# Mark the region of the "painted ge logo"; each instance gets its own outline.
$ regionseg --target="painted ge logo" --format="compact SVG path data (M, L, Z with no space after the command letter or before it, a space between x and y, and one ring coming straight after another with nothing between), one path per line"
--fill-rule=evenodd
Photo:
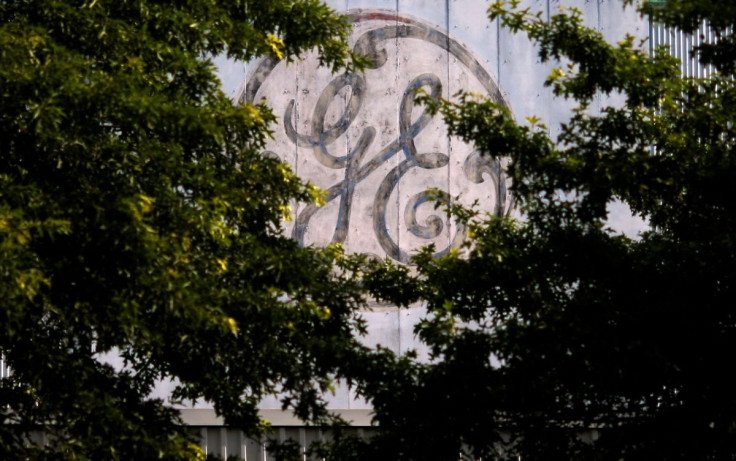
M386 256L403 263L409 263L411 252L428 243L434 243L439 256L462 241L465 232L452 224L428 202L428 187L442 191L442 197L459 197L460 202L477 202L491 213L505 214L510 204L499 161L483 156L471 146L448 137L442 120L427 113L421 105L414 104L418 89L437 97L446 97L460 90L482 93L504 104L501 92L495 81L468 49L443 32L417 19L381 10L355 10L349 12L354 28L350 40L355 50L368 57L370 64L364 72L333 75L318 66L317 57L312 54L293 66L267 57L253 65L245 89L238 100L254 102L266 98L280 120L269 150L294 167L297 174L327 191L327 206L299 204L290 232L302 245L340 242L350 251Z

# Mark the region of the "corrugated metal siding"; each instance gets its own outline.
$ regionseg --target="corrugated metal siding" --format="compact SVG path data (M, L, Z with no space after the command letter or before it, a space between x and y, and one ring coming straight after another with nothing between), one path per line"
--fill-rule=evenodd
M709 77L715 70L712 65L702 65L699 61L696 53L692 51L693 47L697 46L704 43L715 42L717 39L716 35L710 26L706 23L702 24L696 33L692 34L687 34L654 22L650 21L649 29L650 45L650 52L653 53L658 48L662 46L668 47L671 55L676 57L681 60L681 74L686 77L705 78Z
M8 377L10 375L10 371L2 355L0 355L0 379Z
M193 427L198 433L200 444L205 451L206 455L214 459L256 461L273 461L273 457L269 455L265 441L258 441L246 437L239 431L220 426ZM280 443L289 440L296 441L301 448L303 461L320 459L306 456L308 448L313 442L329 440L329 431L313 427L280 427L275 429L272 438ZM364 437L368 435L369 429L356 428L351 430L353 435Z

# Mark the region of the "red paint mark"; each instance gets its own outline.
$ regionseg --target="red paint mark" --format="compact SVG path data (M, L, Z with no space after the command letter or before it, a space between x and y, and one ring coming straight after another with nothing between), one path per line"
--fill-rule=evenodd
M408 19L395 14L390 13L386 12L372 11L373 12L359 13L352 17L354 22L357 22L367 20L379 20L394 21L406 23L412 22Z

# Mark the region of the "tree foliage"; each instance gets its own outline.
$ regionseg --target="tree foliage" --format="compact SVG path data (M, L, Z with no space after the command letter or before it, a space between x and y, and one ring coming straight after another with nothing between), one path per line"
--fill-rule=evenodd
M284 165L259 155L274 117L264 106L234 106L221 90L209 57L223 52L242 61L264 53L292 59L307 49L318 48L323 63L335 69L353 65L345 40L349 24L316 0L149 1L145 0L2 0L0 6L0 351L13 374L0 382L0 459L190 459L197 456L174 410L149 395L157 379L170 378L177 380L176 399L208 399L230 424L254 434L261 426L255 407L265 394L280 393L301 418L323 422L326 416L320 396L340 375L341 356L356 347L352 332L362 327L354 312L362 300L337 249L305 250L281 234L280 222L292 200L310 201L317 191L299 181ZM116 369L99 358L109 352L120 354L125 365ZM33 432L47 435L48 446L28 444L28 436Z
M716 460L736 457L736 380L729 365L736 346L736 164L736 93L733 46L736 11L730 1L673 0L641 7L654 20L690 33L705 20L716 30L716 39L699 47L700 59L718 70L709 78L680 78L678 61L662 48L651 55L631 37L610 45L598 31L584 27L580 13L572 9L546 18L513 2L491 4L489 15L513 32L524 33L537 45L541 61L560 60L572 64L572 71L554 70L546 82L558 97L577 101L577 107L554 139L538 119L516 122L507 110L491 101L467 95L458 103L426 100L430 108L443 114L451 131L494 157L507 158L513 193L522 218L499 218L457 207L451 211L467 228L471 239L461 252L434 259L428 250L415 257L416 273L390 266L377 269L366 281L375 295L401 302L422 301L429 313L415 331L433 354L428 364L397 358L389 371L376 372L360 389L372 397L380 429L372 444L344 443L345 453L377 459L456 460L459 455L484 459ZM639 238L626 237L605 226L609 206L618 199L649 224ZM612 93L620 103L604 103Z

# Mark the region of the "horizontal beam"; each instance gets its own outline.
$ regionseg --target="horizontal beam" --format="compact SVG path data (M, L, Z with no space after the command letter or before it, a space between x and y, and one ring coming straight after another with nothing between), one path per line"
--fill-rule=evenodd
M213 409L189 409L180 409L182 418L185 424L189 426L225 426L223 418L217 415ZM260 410L259 413L261 417L269 422L271 426L275 427L292 426L305 426L305 423L294 415L291 411L281 410ZM361 427L373 426L371 422L373 414L372 410L366 409L359 409L351 410L348 409L344 410L332 410L332 412L348 422L350 426Z

